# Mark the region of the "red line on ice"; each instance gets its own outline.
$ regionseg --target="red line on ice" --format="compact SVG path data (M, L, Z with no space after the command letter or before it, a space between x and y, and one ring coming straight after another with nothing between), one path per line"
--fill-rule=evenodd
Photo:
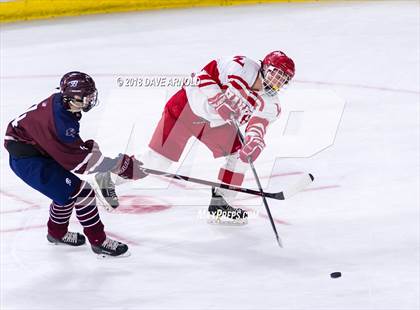
M341 186L339 185L328 185L324 186L316 187L304 189L303 191L315 191L327 189L338 188Z
M312 81L296 80L294 81L298 83L313 84L339 86L357 88L362 88L376 90L383 91L398 92L405 93L420 94L420 92L415 90L404 89L385 87L369 85L358 84L348 83L325 82L321 81Z
M7 233L12 232L25 231L34 229L45 228L46 226L46 224L42 224L42 225L22 226L23 227L14 228L10 229L0 230L0 233Z
M171 184L172 186L172 184L177 187L182 188L187 188L187 185L183 182L182 184L180 180L174 179L169 179L165 177L156 175L155 177L159 179L167 182Z
M287 225L292 225L289 222L273 217L273 221L278 224ZM269 220L269 217L267 215L259 213L260 218L261 217Z
M0 212L1 214L8 213L19 212L29 210L42 208L40 206L31 202L21 198L11 193L5 192L4 190L0 190L0 193L5 196L9 197L18 201L26 204L31 207L16 210L4 211ZM46 228L47 226L45 223L40 225L24 226L15 228L0 230L0 233L6 233L31 230L33 229ZM121 241L126 243L130 245L138 245L137 242L126 238L111 232L107 231L107 235L118 239ZM171 205L165 206L165 209L171 207ZM72 223L76 223L76 221L72 221Z
M152 176L165 181L166 181L171 184L172 184L177 187L182 188L187 188L186 182L180 181L182 180L173 179L169 179L161 176ZM261 176L260 179L268 179L272 177L272 178L279 177L294 175L299 175L304 173L302 172L288 172L284 173L276 173L271 175L265 176ZM250 177L251 178L247 178L244 180L249 181L254 180L253 176L252 178Z
M37 204L33 203L11 193L7 192L3 190L0 190L0 193L3 195L16 200L17 201L21 202L29 206L29 207L12 210L0 211L0 214L14 213L19 212L27 211L35 209L39 209L42 207Z
M303 174L303 172L288 172L284 173L275 173L271 175L265 176L261 176L260 179L268 179L273 178L286 176L297 175ZM245 179L247 181L251 181L256 179L254 177L250 177Z
M309 188L302 190L302 192L315 191L330 189L337 188L341 187L341 186L337 184L338 185L329 185L317 187ZM256 199L260 198L260 196L253 196L249 195L249 197L242 198L237 200L243 201L247 200Z
M270 219L269 218L267 215L263 214L260 212L254 209L250 208L242 208L245 210L249 212L257 212L259 217L266 219ZM278 224L285 225L291 225L290 223L280 219L273 217L273 221Z
M8 233L13 232L26 231L35 229L46 228L47 226L46 224L42 224L40 225L22 226L22 227L0 230L0 233ZM107 236L118 239L118 240L126 243L130 245L138 245L138 243L137 242L121 236L121 235L107 231L106 232ZM71 222L73 223L77 223L79 222L73 221Z

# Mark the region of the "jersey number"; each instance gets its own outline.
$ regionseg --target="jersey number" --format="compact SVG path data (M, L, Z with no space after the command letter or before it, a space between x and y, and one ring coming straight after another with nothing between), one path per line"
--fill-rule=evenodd
M34 104L36 105L33 105L26 111L22 114L12 121L12 125L13 127L17 127L18 126L18 122L24 118L25 118L28 112L32 111L37 109L38 105L39 104Z

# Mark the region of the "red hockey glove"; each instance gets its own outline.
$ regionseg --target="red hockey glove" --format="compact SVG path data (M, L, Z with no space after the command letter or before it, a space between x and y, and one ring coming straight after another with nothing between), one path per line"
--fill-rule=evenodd
M229 121L233 118L236 119L240 116L240 111L238 107L240 100L236 95L231 92L227 91L226 93L221 92L212 97L208 99L209 104L212 106L225 121Z
M248 158L253 162L256 160L264 148L265 147L265 143L263 138L257 135L248 135L245 137L245 141L243 146L239 153L240 158L243 162L248 163Z
M120 154L119 156L120 158L116 166L111 172L112 172L125 179L137 180L146 177L147 175L141 167L144 164L138 160L133 156L129 156L125 154Z

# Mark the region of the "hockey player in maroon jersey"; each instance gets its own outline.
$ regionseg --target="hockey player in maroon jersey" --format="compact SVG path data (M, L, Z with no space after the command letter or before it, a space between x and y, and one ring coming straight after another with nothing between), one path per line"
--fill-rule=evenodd
M5 146L10 155L10 166L17 176L33 188L52 199L48 224L48 233L47 238L51 243L78 246L85 244L85 238L82 234L68 231L69 220L73 210L76 209L76 216L82 226L94 253L113 256L120 256L128 251L127 245L107 237L97 209L95 192L88 183L80 179L75 174L82 174L111 171L122 178L135 180L146 176L139 168L141 164L133 157L123 154L113 159L102 155L97 144L92 140L83 141L79 135L79 122L82 116L82 111L87 112L98 103L97 91L94 81L89 75L79 72L69 72L63 76L60 82L60 92L52 95L40 103L32 106L24 113L9 123L5 138ZM112 200L112 194L107 198Z
M246 170L249 166L248 159L255 161L265 146L264 138L268 125L279 117L281 111L277 92L292 79L295 73L294 61L281 51L275 51L268 54L260 63L244 56L236 56L232 58L223 58L211 61L197 74L198 85L185 86L169 99L149 144L150 150L142 157L145 167L160 170L165 170L174 162L178 161L189 139L195 137L207 146L215 158L225 156L226 164L220 169L218 179L224 183L238 186L242 184ZM230 207L236 192L213 187L209 210L210 214L227 214L228 220L246 222L247 214L243 209ZM236 126L231 122L235 122L240 126L245 126L245 140L243 146L238 136ZM97 174L96 180L109 179L109 174ZM119 206L116 199L114 207Z

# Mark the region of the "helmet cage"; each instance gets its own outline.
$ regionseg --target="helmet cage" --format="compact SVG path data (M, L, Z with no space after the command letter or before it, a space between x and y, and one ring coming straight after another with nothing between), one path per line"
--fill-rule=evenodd
M286 73L282 70L271 65L269 65L264 67L262 71L263 79L263 86L265 91L268 95L272 96L278 93L279 90L283 87L288 84L292 77Z
M69 98L70 104L74 107L79 110L82 110L83 112L87 112L93 108L93 107L97 106L99 102L98 97L98 91L96 90L91 94L87 95L82 98L78 96L77 95L71 98Z

